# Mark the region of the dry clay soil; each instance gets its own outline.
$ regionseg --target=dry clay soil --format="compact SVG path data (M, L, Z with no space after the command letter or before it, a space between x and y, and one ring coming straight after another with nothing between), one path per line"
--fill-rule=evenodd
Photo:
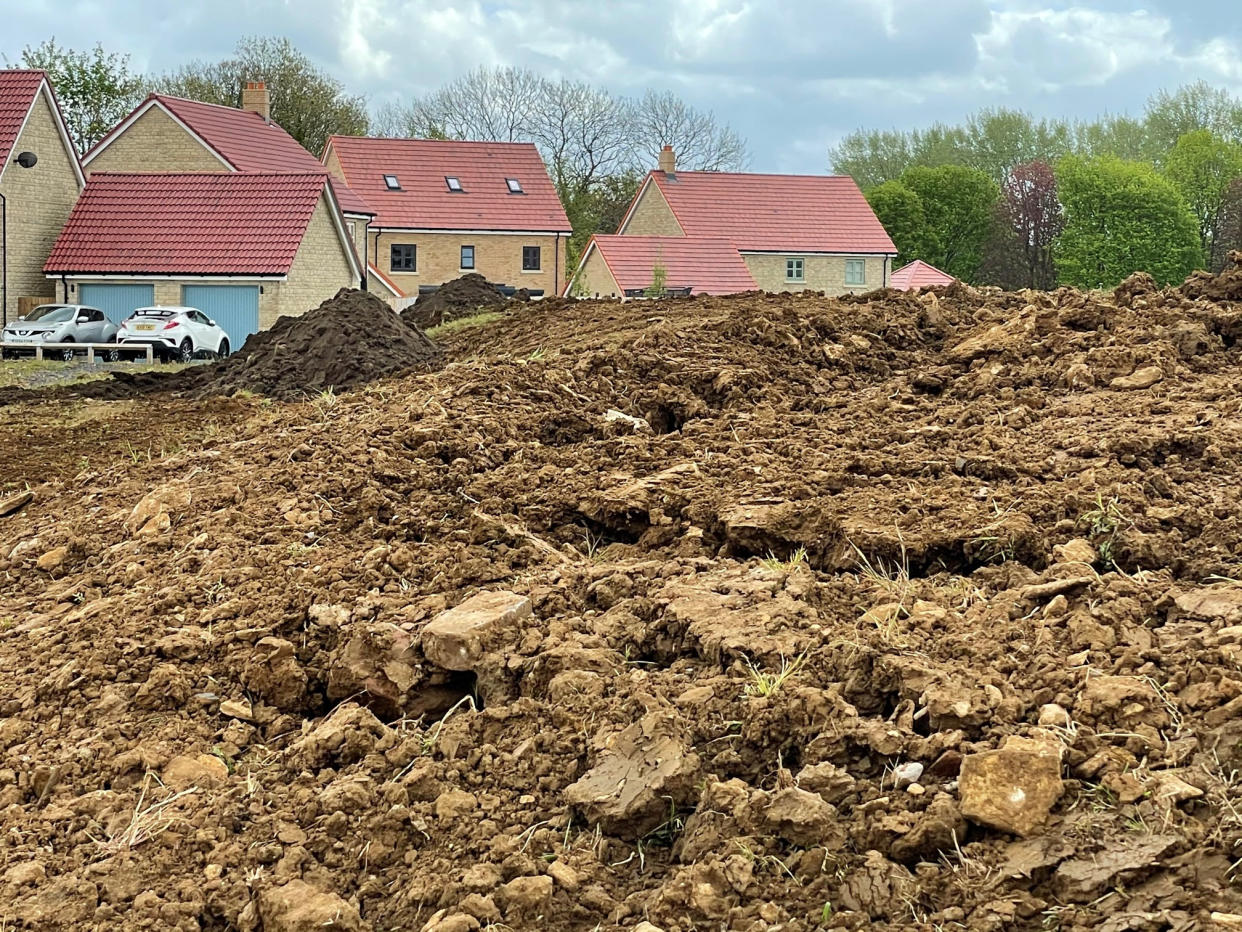
M1227 287L1200 298L1137 281L1117 294L875 294L847 300L785 295L629 303L546 301L454 335L433 369L302 402L139 397L117 402L25 399L0 410L0 581L0 928L11 929L470 930L475 929L1242 929L1242 496L1242 310Z

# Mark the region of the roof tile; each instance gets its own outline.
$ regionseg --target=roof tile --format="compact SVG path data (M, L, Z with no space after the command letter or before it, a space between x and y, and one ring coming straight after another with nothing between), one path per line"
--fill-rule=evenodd
M896 270L891 273L889 287L896 290L904 291L913 290L924 287L939 287L952 284L956 279L952 276L921 260L915 260L910 263Z
M689 287L692 294L731 294L759 288L734 244L726 239L698 237L676 237L596 235L592 240L622 291L647 288L652 284L655 265L662 265L666 272L665 287L672 289Z
M313 173L177 173L159 174L97 173L91 175L45 265L45 272L55 274L132 274L287 275L328 177L323 171Z
M377 211L375 226L394 228L568 232L572 229L537 148L531 143L478 142L334 136L327 143L337 155L347 182ZM464 193L449 192L445 176L458 177ZM384 175L397 175L401 190L390 190L384 182ZM506 178L517 178L524 193L509 193Z
M772 175L766 174L680 171L670 175L657 170L649 176L663 193L687 236L730 238L740 251L859 253L895 254L895 247L853 179L846 176Z
M46 74L42 70L15 69L0 71L0 165L7 164L10 154Z

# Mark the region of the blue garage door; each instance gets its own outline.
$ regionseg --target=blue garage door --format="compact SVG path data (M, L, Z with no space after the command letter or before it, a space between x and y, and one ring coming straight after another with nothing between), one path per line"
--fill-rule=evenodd
M119 324L137 308L152 305L154 301L154 286L149 284L83 284L78 286L78 303L93 306L103 311L111 322Z
M240 349L248 337L259 329L259 286L185 285L183 289L183 304L199 309L226 331L232 350Z

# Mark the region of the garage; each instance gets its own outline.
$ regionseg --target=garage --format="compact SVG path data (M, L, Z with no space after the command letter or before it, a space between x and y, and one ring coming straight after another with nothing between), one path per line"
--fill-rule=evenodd
M182 304L199 309L227 332L232 349L240 349L247 337L259 330L259 306L260 286L242 285L187 285L182 288Z
M154 304L154 284L81 284L78 289L77 303L95 307L103 311L111 322L119 324L137 308Z

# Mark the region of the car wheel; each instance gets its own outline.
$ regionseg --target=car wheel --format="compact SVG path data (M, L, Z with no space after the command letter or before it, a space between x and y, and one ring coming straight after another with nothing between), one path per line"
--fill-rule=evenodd
M60 357L63 361L70 362L74 360L75 356L75 350L71 347L67 347L60 351ZM72 337L66 337L60 342L67 343L73 343L74 341Z
M181 343L179 347L179 361L184 362L188 362L192 360L195 352L191 337L186 337Z
M217 354L221 359L228 357L230 353L230 348L228 340L227 339L222 339L218 349Z
M104 360L109 363L114 363L120 360L119 349L111 348L103 351L102 356ZM115 343L117 341L114 340L109 342Z

